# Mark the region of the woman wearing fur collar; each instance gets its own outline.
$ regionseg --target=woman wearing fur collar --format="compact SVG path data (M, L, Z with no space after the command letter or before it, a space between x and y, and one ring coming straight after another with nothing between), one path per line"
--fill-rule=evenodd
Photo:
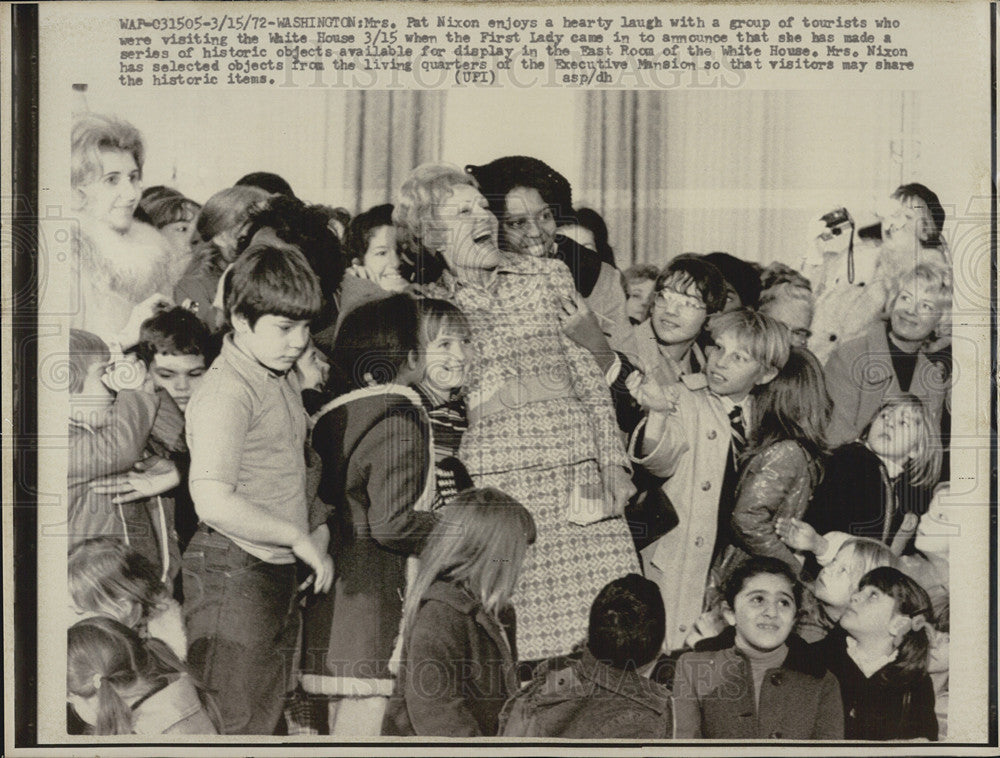
M80 217L73 239L73 326L99 335L107 341L127 346L137 339L139 325L169 299L164 293L171 293L178 273L169 244L155 228L132 219L141 194L141 180L144 151L141 135L132 125L117 118L88 113L75 121L72 136L72 184L74 207Z

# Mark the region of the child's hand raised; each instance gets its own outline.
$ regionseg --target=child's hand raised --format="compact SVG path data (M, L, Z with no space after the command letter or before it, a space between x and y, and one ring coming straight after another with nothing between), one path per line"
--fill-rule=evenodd
M641 371L634 371L626 378L626 386L632 396L640 406L647 410L670 414L676 410L680 394L676 386L661 385L654 380L646 376Z
M791 549L813 552L817 552L817 544L819 540L819 536L813 527L807 523L798 519L779 517L775 523L775 529L780 539Z

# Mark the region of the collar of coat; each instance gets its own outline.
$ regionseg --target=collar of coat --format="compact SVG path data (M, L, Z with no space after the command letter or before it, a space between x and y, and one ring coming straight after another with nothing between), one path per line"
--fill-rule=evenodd
M808 644L793 632L786 641L788 648L788 654L779 668L798 672L821 679L827 670L822 657L810 652ZM735 627L730 626L717 636L699 641L695 646L695 651L700 652L721 651L732 648L737 655L741 654L735 647Z
M634 669L624 670L613 667L599 660L584 646L581 650L571 655L550 659L542 664L536 672L535 680L542 687L538 695L548 700L574 699L580 697L582 692L593 697L594 685L635 702L660 714L666 713L670 699L669 691L662 685L637 673Z
M335 409L357 400L374 397L389 395L397 395L408 400L410 404L418 408L423 408L419 395L410 387L393 383L389 383L357 389L339 396L321 407L312 418L314 424L327 413Z

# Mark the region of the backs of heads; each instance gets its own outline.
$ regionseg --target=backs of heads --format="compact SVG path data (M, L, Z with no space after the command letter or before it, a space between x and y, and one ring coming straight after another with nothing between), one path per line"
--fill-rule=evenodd
M739 297L742 307L754 309L758 307L761 290L761 270L759 266L724 252L711 252L703 258L716 266L722 274L727 284L733 288Z
M68 564L68 582L70 594L77 608L93 613L104 612L110 607L121 607L125 604L134 603L141 607L143 617L147 616L169 593L160 576L159 571L148 558L117 539L108 537L97 537L78 543L69 551Z
M147 194L145 190L138 206L146 213L150 224L160 229L172 223L180 221L192 222L196 219L201 208L198 203L167 187L153 187L161 192L152 192Z
M791 347L788 360L772 381L754 388L755 401L752 407L754 449L782 440L796 440L805 445L812 456L819 456L826 448L826 427L832 411L832 401L826 389L823 369L816 357L806 349Z
M345 269L339 239L329 225L329 216L321 206L309 206L293 196L275 194L249 211L248 226L240 238L237 248L238 254L262 239L261 231L270 230L277 239L298 249L304 256L319 279L323 295L330 300L339 286Z
M280 176L274 173L261 171L250 173L244 176L237 181L234 186L246 186L258 188L269 194L280 194L295 198L295 196L288 182Z
M201 243L210 243L215 236L228 231L236 235L249 217L251 209L257 204L262 203L269 197L268 193L256 187L241 186L223 189L214 194L206 201L199 214L196 223L196 230Z
M426 589L437 579L453 582L466 588L480 601L487 612L495 616L508 605L516 586L525 553L537 536L533 517L523 505L507 494L491 487L465 489L447 504L436 511L438 517L421 557L420 571L408 595L404 609L404 627L409 629Z
M597 659L618 669L639 668L654 660L659 653L665 636L666 624L665 611L659 588L655 583L637 574L630 574L611 582L602 589L593 602L590 611L587 648Z
M86 699L98 694L96 733L101 734L126 734L131 732L133 714L119 693L141 682L152 682L160 676L187 672L185 667L162 641L154 638L143 639L132 629L108 617L95 616L76 623L67 631L67 691Z
M419 349L417 304L409 295L400 293L361 304L344 317L335 337L331 355L332 363L353 389L375 384L392 383L409 360Z
M564 176L541 160L526 156L506 156L483 165L466 165L466 171L475 179L488 202L491 210L498 219L503 219L506 211L506 196L513 188L520 187L537 190L542 199L550 208L557 223L574 220L571 186Z
M110 358L110 350L107 344L97 335L87 331L78 329L70 329L69 345L68 388L71 394L76 394L82 392L87 374L91 365L98 362L107 362Z
M934 228L928 231L930 236L922 242L925 247L938 247L941 243L941 234L946 217L946 213L936 193L926 186L919 183L910 183L898 186L892 194L892 198L902 201L914 198L922 200L926 205L930 214Z

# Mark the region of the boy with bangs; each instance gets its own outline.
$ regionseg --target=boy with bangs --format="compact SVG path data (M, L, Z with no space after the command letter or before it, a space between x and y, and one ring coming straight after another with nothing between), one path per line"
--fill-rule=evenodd
M683 375L679 382L666 386L635 371L627 380L630 393L649 414L634 431L629 448L630 458L654 476L664 478L663 491L676 510L679 524L641 552L646 576L659 584L670 624L667 629L665 651L681 649L700 614L711 563L731 543L731 520L738 477L738 461L748 437L745 419L750 419L751 390L771 381L789 358L788 330L769 317L743 309L713 316L709 327L714 343L709 349L704 373Z
M320 284L303 255L293 246L253 245L233 265L225 309L233 332L225 337L222 350L188 404L186 421L191 460L189 487L201 523L184 556L185 615L190 639L189 662L204 683L216 693L226 733L273 734L281 716L286 694L294 688L292 659L299 634L296 559L310 567L313 592L326 592L333 579L333 564L327 552L330 531L324 523L312 529L306 495L305 451L307 424L298 379L292 368L309 343L309 323L321 310Z

